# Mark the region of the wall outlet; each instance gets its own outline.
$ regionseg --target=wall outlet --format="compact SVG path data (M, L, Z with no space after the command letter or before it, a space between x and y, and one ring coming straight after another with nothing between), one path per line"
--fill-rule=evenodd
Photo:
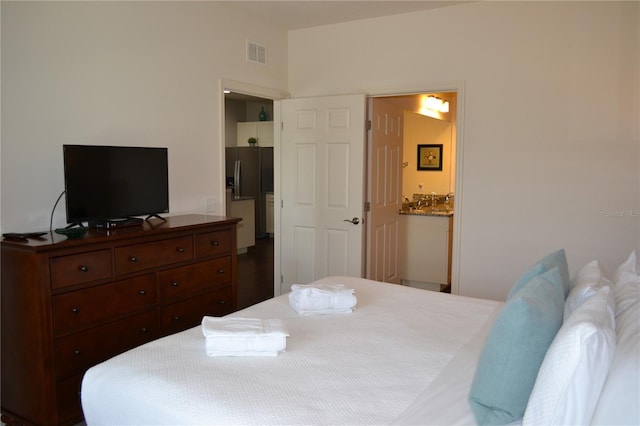
M204 201L204 207L205 213L214 213L215 211L215 198L213 197L206 197Z

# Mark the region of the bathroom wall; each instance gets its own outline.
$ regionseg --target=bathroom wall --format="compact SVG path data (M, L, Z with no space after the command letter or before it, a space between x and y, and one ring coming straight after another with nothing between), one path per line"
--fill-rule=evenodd
M432 192L439 194L446 194L454 191L450 180L452 164L456 162L452 155L452 126L450 122L427 117L410 111L404 111L404 131L403 162L407 164L403 171L403 195L411 199L413 194L418 193L428 194ZM443 164L442 171L417 171L417 146L421 144L443 144Z

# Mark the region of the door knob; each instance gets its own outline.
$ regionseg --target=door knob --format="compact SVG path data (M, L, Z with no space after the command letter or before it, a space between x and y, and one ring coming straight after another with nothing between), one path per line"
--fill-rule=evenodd
M360 221L359 220L357 217L352 218L354 219L348 220L350 219L346 219L343 221L348 222L349 222L355 225L359 224Z

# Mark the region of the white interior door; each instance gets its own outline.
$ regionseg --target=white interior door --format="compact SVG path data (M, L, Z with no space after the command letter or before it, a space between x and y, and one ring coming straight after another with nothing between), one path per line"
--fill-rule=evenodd
M398 212L402 204L402 163L403 133L403 109L390 103L384 102L383 98L371 98L368 105L371 128L368 137L369 150L368 157L368 199L370 203L370 210L367 215L367 239L368 243L367 258L367 277L374 280L399 284L401 277L398 260L403 258L403 223Z
M365 95L349 95L285 100L275 103L281 110L281 218L281 294L290 291L291 284L298 283L304 284L325 276L338 275L363 276L364 231L363 220L364 196L365 113Z

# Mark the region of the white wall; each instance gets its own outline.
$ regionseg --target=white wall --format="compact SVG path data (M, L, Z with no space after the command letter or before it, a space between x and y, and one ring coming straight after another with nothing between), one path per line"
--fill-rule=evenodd
M456 214L460 214L459 269L452 272L462 295L503 299L519 273L538 258L559 247L566 248L571 273L588 261L598 257L610 272L634 249L640 249L639 82L640 2L477 2L427 11L294 31L289 34L289 88L293 97L354 93L381 94L430 91L451 82L463 85L463 114L456 126L463 140L462 182L456 182Z
M276 90L287 90L287 34L218 2L6 2L2 1L2 63L1 232L48 230L51 208L63 188L62 144L96 144L164 146L169 148L170 214L204 211L204 199L222 192L224 187L222 167L218 153L224 144L220 136L220 107L219 78L230 79ZM248 38L268 48L269 62L266 66L245 62L245 42ZM62 202L56 210L54 228L65 224L65 210ZM220 200L216 199L217 214L224 214Z

